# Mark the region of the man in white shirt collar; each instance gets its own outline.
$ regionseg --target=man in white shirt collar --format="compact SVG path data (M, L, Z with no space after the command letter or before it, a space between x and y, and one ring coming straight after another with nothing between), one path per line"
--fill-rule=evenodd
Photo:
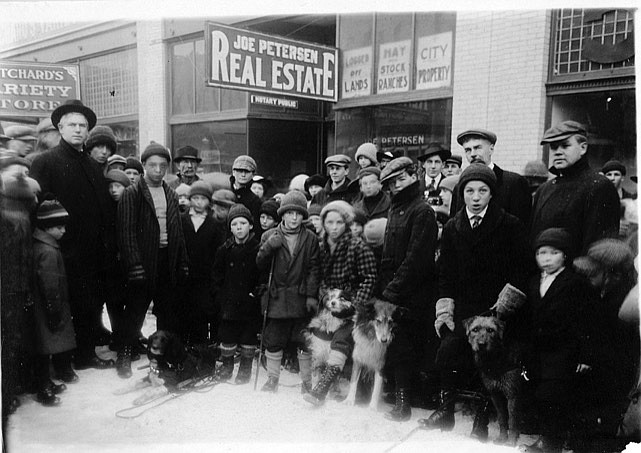
M420 162L424 171L424 195L429 204L436 205L442 204L439 195L439 186L444 177L442 172L445 160L451 156L451 152L439 143L430 143L424 153L418 156L417 160Z

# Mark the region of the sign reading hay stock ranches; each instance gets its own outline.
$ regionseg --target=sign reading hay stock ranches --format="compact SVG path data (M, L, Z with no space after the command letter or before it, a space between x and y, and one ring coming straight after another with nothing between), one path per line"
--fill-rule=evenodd
M79 69L77 65L0 61L0 116L19 117L23 116L34 117L48 117L56 108L67 100L80 98Z
M336 102L338 93L338 81L336 71L337 49L283 38L208 22L206 22L207 85L212 86L299 97Z

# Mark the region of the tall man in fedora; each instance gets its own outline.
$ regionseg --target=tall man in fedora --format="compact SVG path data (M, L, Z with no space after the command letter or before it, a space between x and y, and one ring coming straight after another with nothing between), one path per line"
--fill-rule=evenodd
M475 128L464 131L457 136L457 142L463 147L466 159L470 163L481 163L487 165L495 174L497 180L496 191L492 199L507 212L519 218L524 224L528 224L531 208L531 194L527 180L516 173L504 170L493 162L492 158L497 137L493 132L479 128ZM456 213L464 204L460 194L452 200L451 214Z
M108 192L108 184L98 164L90 158L84 147L89 132L96 124L96 114L78 100L71 100L55 109L51 116L52 124L60 131L61 139L58 146L37 156L32 163L30 175L39 182L43 193L53 193L69 214L66 231L60 243L67 273L70 302L76 334L77 346L75 369L96 368L107 368L113 366L113 360L101 360L95 353L96 337L99 330L103 301L101 276L105 267L106 252L114 245L114 207Z
M196 173L197 166L203 160L198 157L198 149L188 145L182 147L177 150L174 158L174 162L178 167L177 178L171 181L169 185L172 189L176 189L179 185L183 183L189 186L200 179Z
M442 201L439 194L440 190L439 187L441 182L445 177L442 172L444 167L444 162L451 156L451 152L439 143L430 143L425 151L417 157L424 171L424 178L421 179L421 188L423 192L425 200L431 205L441 205Z

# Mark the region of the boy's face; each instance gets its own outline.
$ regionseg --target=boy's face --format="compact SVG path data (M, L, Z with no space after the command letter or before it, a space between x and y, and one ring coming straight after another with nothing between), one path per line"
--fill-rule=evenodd
M254 182L251 186L251 190L257 197L262 198L263 198L264 194L264 189L262 184L258 182Z
M250 183L254 175L254 172L244 169L232 169L232 173L237 183L242 186L245 186Z
M536 258L537 264L540 269L548 274L551 274L559 270L565 263L565 254L560 250L550 246L541 246L536 251Z
M406 170L402 172L402 173L394 178L394 180L389 183L389 188L393 195L398 193L407 187L411 185L417 181L417 174L409 175Z
M483 211L488 205L492 196L488 185L481 181L473 181L468 182L463 190L463 196L466 207L473 213L477 214Z
M97 145L92 148L90 152L90 157L99 163L102 164L106 163L108 158L112 155L110 148L105 145Z
M331 164L327 166L328 173L331 179L334 184L338 184L342 183L345 179L348 173L348 168L342 165L335 164Z
M326 215L324 220L323 227L328 237L332 240L336 241L343 235L346 230L346 224L342 216L338 212L334 211L329 211Z
M132 184L136 184L139 180L140 179L140 175L139 171L133 168L128 168L124 170L125 173L129 178Z
M353 236L356 237L361 237L363 232L364 228L360 223L354 222L353 222L350 227Z
M154 183L160 184L167 171L169 164L168 160L164 157L157 155L149 156L143 165L145 172L146 178L147 178Z
M587 142L578 142L576 134L563 140L550 143L551 159L553 166L557 169L565 169L570 167L576 163L587 151Z
M275 226L276 222L273 217L265 213L261 213L260 216L260 224L261 228L265 231Z
M117 182L110 182L109 185L109 191L110 195L114 201L118 202L121 198L123 193L124 193L125 187L121 184Z
M178 196L179 207L183 212L190 207L190 200L187 194L182 194Z
M226 221L229 210L229 207L223 206L219 204L214 203L212 206L212 214L214 219L218 221Z
M316 234L320 234L322 230L322 225L321 221L320 216L316 215L311 215L313 216L309 216L309 220L310 220L315 229Z
M322 187L318 185L310 185L308 189L310 196L312 197L317 194L321 189L322 191Z
M57 241L61 239L64 235L66 231L66 226L64 225L57 225L59 226L54 226L46 229L45 231L50 235Z
M193 194L190 199L190 205L194 210L197 213L201 214L205 212L209 206L210 200L203 195L199 194Z
M623 176L620 170L613 170L606 173L605 176L612 182L616 189L619 189L623 180Z
M447 176L452 176L460 174L460 169L459 164L451 162L447 162L449 163L445 163L443 173Z
M364 197L372 197L377 195L381 190L381 184L377 175L373 174L369 174L364 176L360 178L360 188L362 193Z
M286 211L283 215L283 223L287 229L297 229L302 223L303 219L303 215L299 212L294 210L289 210L291 211Z
M251 225L248 219L244 217L236 217L231 221L230 226L231 231L237 242L241 243L245 241L248 237L251 229Z
M364 168L372 166L373 164L371 160L365 156L360 155L358 159L358 166L359 164L360 168Z

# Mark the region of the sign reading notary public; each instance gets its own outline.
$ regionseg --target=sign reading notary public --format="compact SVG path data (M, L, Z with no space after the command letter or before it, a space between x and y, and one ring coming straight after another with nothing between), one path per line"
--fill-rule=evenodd
M337 102L338 80L336 71L337 49L320 45L308 43L207 22L205 27L206 31L206 46L207 85L210 86L301 97L326 101Z
M418 40L416 66L416 90L446 87L451 85L452 70L452 32L446 32L438 34L421 37Z
M70 99L80 99L79 70L78 65L62 64L48 64L40 63L0 61L0 116L21 117L48 117L60 105Z

